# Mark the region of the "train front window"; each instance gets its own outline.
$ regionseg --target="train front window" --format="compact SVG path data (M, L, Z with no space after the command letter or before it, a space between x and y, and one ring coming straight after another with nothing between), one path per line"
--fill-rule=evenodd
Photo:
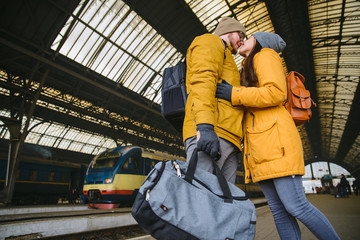
M119 158L118 154L116 157L112 156L107 157L105 156L100 157L94 160L93 165L92 163L92 168L95 169L110 168L114 167L116 163Z

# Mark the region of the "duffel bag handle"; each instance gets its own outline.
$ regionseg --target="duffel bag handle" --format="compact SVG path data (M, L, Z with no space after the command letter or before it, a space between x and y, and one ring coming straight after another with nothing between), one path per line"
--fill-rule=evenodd
M225 199L224 201L228 203L232 203L233 201L233 197L230 190L229 186L223 174L222 174L220 169L214 160L212 159L214 169L220 186L224 195ZM190 159L187 171L185 174L185 180L191 184L193 180L198 160L198 152L197 148L195 148Z

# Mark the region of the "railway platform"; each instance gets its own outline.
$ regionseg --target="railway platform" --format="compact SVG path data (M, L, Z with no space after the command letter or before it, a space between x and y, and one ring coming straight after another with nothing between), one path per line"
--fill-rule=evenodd
M42 206L20 207L13 207L0 209L0 240L11 239L35 239L40 238L74 234L121 227L135 225L137 224L130 214L132 208L102 209L89 209L87 205L58 205L54 206Z
M136 221L131 217L130 208L111 209L88 209L86 205L78 205L72 206L68 205L40 206L32 207L4 208L0 209L0 240L10 239L16 236L22 236L22 239L31 239L72 234L121 227L131 226L136 225ZM324 213L332 224L342 240L349 240L360 239L360 196L356 196L352 195L348 198L335 198L331 195L308 195L308 198L311 203ZM264 205L266 199L252 199L253 203L257 206L257 219L255 240L280 240L269 207ZM299 223L303 240L314 240L317 238L301 223ZM148 240L153 239L150 235L132 238L130 240Z
M360 239L360 196L351 195L349 198L334 198L334 196L327 194L320 194L316 195L307 195L310 202L326 215L329 220L342 240L353 240ZM268 205L257 208L257 219L255 240L280 240L273 218ZM299 221L302 236L302 240L316 240L317 238ZM154 240L150 235L137 238L133 238L130 240Z
M327 217L342 240L351 240L360 239L360 196L350 195L350 198L336 198L332 195L328 194L316 194L312 195L307 195L309 201L323 213ZM278 235L272 215L268 206L264 206L257 209L257 219L255 240L280 240L279 235ZM317 239L300 221L299 224L303 240L315 240Z

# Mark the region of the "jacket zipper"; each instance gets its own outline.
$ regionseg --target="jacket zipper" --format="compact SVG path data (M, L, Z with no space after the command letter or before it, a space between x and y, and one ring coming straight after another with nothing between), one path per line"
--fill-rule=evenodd
M251 112L249 112L250 114L253 118L253 122L252 127L254 131L254 123L255 115Z

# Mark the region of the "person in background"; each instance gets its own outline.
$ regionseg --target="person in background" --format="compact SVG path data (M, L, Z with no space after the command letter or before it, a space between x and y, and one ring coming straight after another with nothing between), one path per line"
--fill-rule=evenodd
M347 197L348 199L349 195L349 191L351 191L349 182L348 181L344 175L345 174L341 174L340 182L339 185L339 189L340 197Z
M186 60L187 67L186 80L186 85L188 96L185 111L185 115L183 127L183 136L188 162L191 157L193 152L197 147L198 153L198 166L203 169L212 172L213 168L212 159L218 161L216 162L226 179L231 183L235 183L236 173L238 162L238 158L240 151L240 145L243 135L241 120L243 117L243 108L240 106L233 106L226 101L214 98L217 84L222 79L227 79L233 86L240 86L239 72L236 64L233 58L232 54L236 54L239 48L243 43L246 31L243 25L236 20L228 17L223 17L217 26L213 34L206 34L196 37L191 44L187 51Z
M85 204L85 195L83 193L83 185L82 185L80 186L79 186L78 190L79 200L79 204Z
M302 144L300 136L292 118L283 105L287 96L286 81L281 59L279 54L286 46L285 41L278 35L274 33L257 32L250 37L239 50L240 55L245 57L242 63L241 75L241 86L233 86L225 82L217 85L216 97L228 100L232 105L247 107L243 122L245 131L244 150L245 183L258 182L266 198L273 215L276 226L281 239L301 239L301 233L297 221L300 220L318 239L340 239L330 223L325 216L308 201L302 188L302 177L305 173Z
M77 194L77 185L73 185L70 187L69 194L69 203L70 205L74 205L76 204Z

